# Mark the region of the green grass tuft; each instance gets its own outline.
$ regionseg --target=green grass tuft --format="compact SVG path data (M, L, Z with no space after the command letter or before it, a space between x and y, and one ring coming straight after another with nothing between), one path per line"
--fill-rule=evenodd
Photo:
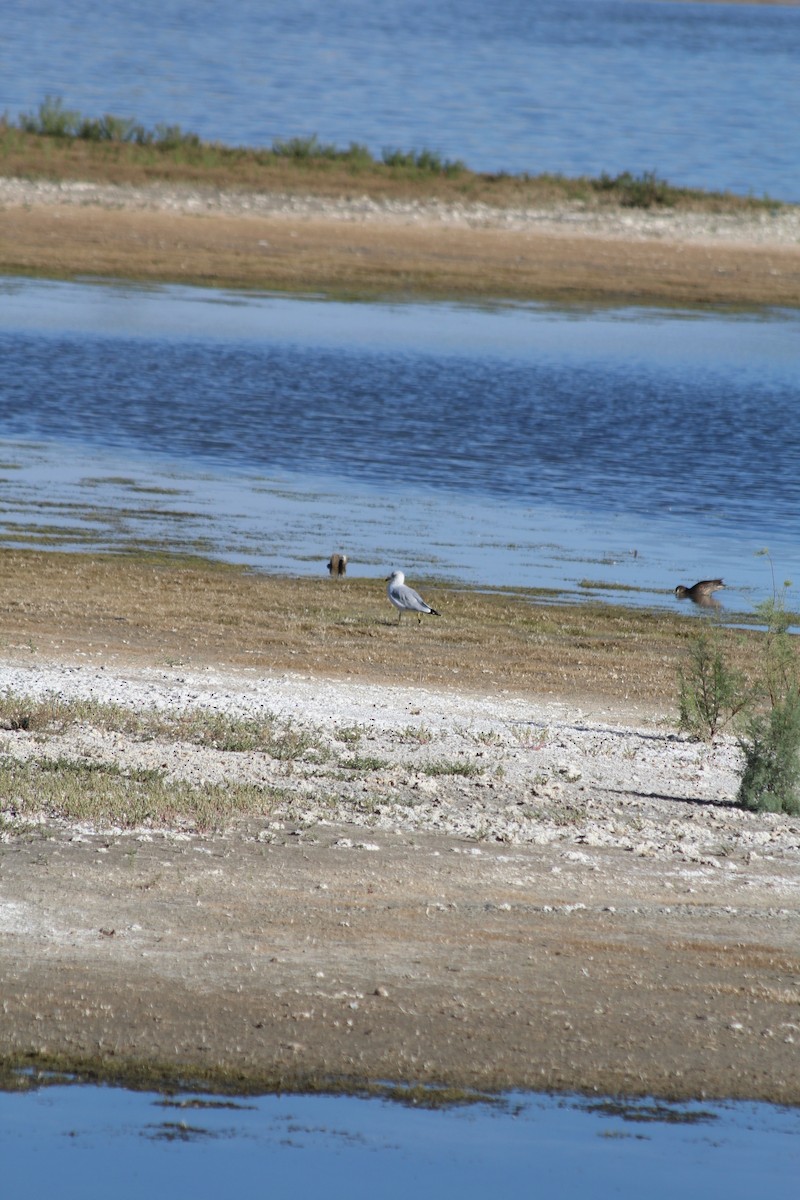
M169 780L160 772L145 770L126 772L113 765L60 758L23 763L3 757L0 761L0 793L4 798L6 823L12 815L16 829L18 819L43 814L52 817L127 828L145 826L172 826L181 821L201 830L217 829L236 816L269 814L283 794L280 790L252 785L206 784L195 787L186 783Z
M485 773L485 768L471 761L449 761L443 760L438 762L432 762L421 765L419 769L424 774L432 777L443 776L456 776L473 777Z

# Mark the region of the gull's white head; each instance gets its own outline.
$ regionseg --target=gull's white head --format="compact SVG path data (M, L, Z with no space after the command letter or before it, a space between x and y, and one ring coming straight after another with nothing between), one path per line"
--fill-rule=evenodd
M386 581L395 584L403 585L405 576L402 571L395 570L387 577Z

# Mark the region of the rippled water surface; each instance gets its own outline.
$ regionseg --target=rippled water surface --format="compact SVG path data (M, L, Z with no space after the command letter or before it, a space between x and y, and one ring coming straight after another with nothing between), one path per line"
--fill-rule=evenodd
M69 6L46 0L4 5L0 58L0 112L33 111L48 92L87 114L133 115L148 126L176 123L205 137L237 144L270 145L274 138L311 135L343 147L359 141L379 156L384 148L431 148L478 169L585 174L656 171L674 183L800 201L800 132L797 73L800 56L800 8L785 6L626 0L408 0L231 0L223 7L211 0L74 0Z
M491 586L544 588L649 603L671 603L674 584L714 576L726 578L728 603L743 610L772 590L771 564L756 552L768 546L778 578L800 579L800 378L797 371L800 319L795 313L756 317L625 311L358 305L169 288L149 289L8 281L0 290L0 450L5 544L156 546L208 553L272 570L316 573L334 548L349 553L352 573L382 577L395 565L415 574Z
M465 1200L495 1194L582 1200L589 1196L674 1200L675 1195L750 1200L757 1194L780 1200L795 1197L800 1155L798 1112L762 1104L617 1102L512 1094L499 1103L431 1111L377 1100L301 1096L171 1097L106 1088L52 1087L23 1095L0 1094L0 1142L5 1187L14 1200L33 1200L52 1193L65 1200L139 1200L144 1195L217 1199L233 1188L271 1197L323 1195L330 1198L460 1196Z

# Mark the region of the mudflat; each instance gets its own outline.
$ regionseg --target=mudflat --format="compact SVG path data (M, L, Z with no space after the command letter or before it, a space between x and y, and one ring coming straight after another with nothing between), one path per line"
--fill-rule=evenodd
M585 637L577 610L562 617L506 597L465 598L442 587L430 595L443 617L398 625L379 584L361 580L273 581L208 566L10 552L3 555L0 755L5 776L0 871L1 1054L5 1062L49 1064L225 1086L360 1086L381 1080L447 1084L460 1089L529 1087L682 1097L731 1096L800 1103L800 820L734 808L739 751L729 737L705 746L675 732L675 673L683 619L650 614L619 628L609 670L609 646ZM158 779L164 796L209 788L249 798L242 812L88 816L69 801L68 776ZM200 713L206 721L265 721L294 740L238 748L188 732ZM514 668L527 647L537 655L547 687ZM643 696L629 686L637 663L649 682ZM37 704L63 716L36 726ZM514 640L514 654L493 625L493 613ZM570 677L556 683L563 655Z
M627 209L597 210L575 203L536 209L438 201L381 199L359 194L330 197L227 191L203 186L155 184L144 186L0 179L0 273L68 278L99 277L327 294L369 299L464 299L740 307L797 306L800 301L800 210L792 207L725 213Z

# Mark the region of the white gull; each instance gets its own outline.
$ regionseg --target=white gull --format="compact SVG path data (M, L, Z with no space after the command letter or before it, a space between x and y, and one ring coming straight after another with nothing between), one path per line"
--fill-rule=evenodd
M388 584L387 591L388 598L392 604L399 611L398 624L404 611L416 612L421 623L421 614L440 615L437 611L427 604L416 591L405 583L404 572L395 570L387 579Z

